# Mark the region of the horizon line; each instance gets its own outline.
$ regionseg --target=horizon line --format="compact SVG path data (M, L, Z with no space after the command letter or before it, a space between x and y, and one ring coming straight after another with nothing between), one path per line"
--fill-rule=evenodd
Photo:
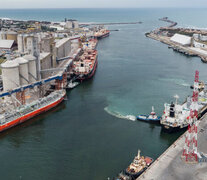
M20 8L16 7L18 8L0 8L0 10L4 10L19 9L166 9L164 8L173 9L207 9L207 7L66 7L68 8L62 7L38 7L34 8L26 7Z

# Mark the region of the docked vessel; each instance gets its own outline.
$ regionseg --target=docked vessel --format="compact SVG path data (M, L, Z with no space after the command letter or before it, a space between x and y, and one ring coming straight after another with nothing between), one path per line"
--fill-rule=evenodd
M189 123L188 121L190 114L190 106L191 102L189 97L188 100L189 101L182 104L178 104L178 98L180 98L176 95L175 97L176 101L175 103L173 102L170 104L165 103L164 106L164 113L160 122L160 123L162 127L162 131L167 132L169 133L178 131L187 128Z
M152 105L152 113L151 111L150 115L139 115L137 116L137 120L148 122L156 123L160 123L160 121L161 117L157 116L155 112L154 113L154 108Z
M98 39L101 39L109 36L110 35L110 31L105 29L102 29L98 31L99 32L94 33L94 37Z
M149 157L140 156L140 150L138 150L138 152L137 157L136 155L133 161L128 167L125 171L125 174L133 179L135 179L139 176L153 163L153 159Z
M93 38L91 39L90 39L87 41L83 43L82 43L84 51L86 49L93 49L91 50L96 49L98 42L98 40Z
M165 132L170 133L179 131L187 129L187 128L189 124L191 103L192 103L191 97L188 97L186 102L185 102L182 104L178 104L178 96L175 96L176 100L176 101L174 104L173 102L170 104L165 103L164 106L164 113L162 116L160 123L162 127L162 131ZM201 91L198 96L198 119L204 115L207 111L207 106L206 108L207 102L207 95L206 91Z
M97 50L92 50L88 49L84 51L84 52L78 59L74 60L73 65L73 71L78 80L82 81L88 79L90 79L95 73L97 67L98 61L97 59L98 55Z
M68 83L67 87L68 89L72 89L79 85L79 82L72 82L72 80Z
M123 171L119 173L119 175L114 179L117 180L133 180L132 177L128 176L126 174L125 175Z
M195 76L193 96L187 98L187 101L182 104L178 104L178 98L179 98L176 94L176 97L175 95L176 101L175 103L167 104L164 105L165 109L164 108L164 113L160 122L162 127L162 131L170 133L184 129L187 129L188 125L192 122L190 121L191 117L191 113L192 115L191 109L195 109L199 112L197 117L198 119L204 115L207 111L207 91L206 87L203 83L199 83L199 73L200 72L196 71ZM202 87L202 88L199 87L203 86Z
M55 107L63 101L66 94L66 91L64 90L57 90L47 95L49 96L44 97L30 103L28 103L24 105L22 105L16 108L11 111L3 112L1 112L0 119L0 132L22 123L34 117L51 109Z

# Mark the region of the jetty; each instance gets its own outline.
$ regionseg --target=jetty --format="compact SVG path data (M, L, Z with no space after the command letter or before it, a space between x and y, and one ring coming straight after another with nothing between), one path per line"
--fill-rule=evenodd
M151 165L142 175L137 178L137 180L173 180L177 179L188 180L206 180L207 174L207 158L203 157L201 158L197 164L192 164L184 162L184 160L180 157L182 156L185 139L186 132L179 138ZM198 129L198 152L206 155L207 153L207 138L206 140L207 134L207 114L206 114L197 122L199 122Z
M169 17L165 17L161 18L158 20L170 23L170 25L166 27L172 27L176 26L178 23L173 21L169 19L167 18Z
M139 21L137 22L116 22L102 23L83 23L79 25L83 26L87 26L91 25L98 26L99 25L101 26L104 25L102 26L107 25L120 25L135 24L141 24L144 22Z

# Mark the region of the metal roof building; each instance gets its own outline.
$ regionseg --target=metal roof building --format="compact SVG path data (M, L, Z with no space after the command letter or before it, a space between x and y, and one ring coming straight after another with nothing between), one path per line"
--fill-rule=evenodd
M14 44L14 40L0 40L0 49L11 49L12 48Z
M174 34L176 35L172 36L170 40L176 43L180 44L184 46L190 45L191 44L191 40L192 38L188 36L180 34Z

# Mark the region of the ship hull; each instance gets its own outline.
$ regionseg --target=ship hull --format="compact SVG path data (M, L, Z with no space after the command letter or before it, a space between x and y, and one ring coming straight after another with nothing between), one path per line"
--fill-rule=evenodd
M87 74L85 74L81 77L80 78L79 74L75 74L79 77L78 78L77 80L81 81L81 82L85 80L89 79L93 77L96 71L98 63L98 59L96 58L94 66L92 70L90 70L92 71Z
M94 36L98 39L102 39L109 36L110 34L110 32L108 32L104 34L99 36Z
M126 170L125 169L125 174L133 179L135 179L139 177L147 168L146 166L144 169L137 173L131 173Z
M152 123L160 124L160 119L162 118L158 117L157 119L153 119L147 118L149 117L145 115L141 115L136 117L137 119L137 120L145 122Z
M12 121L0 126L0 132L2 132L13 127L18 125L24 123L24 122L29 120L36 116L48 111L60 104L64 99L65 95L61 97L61 98L54 102L41 108L34 111L23 116Z
M183 127L177 126L178 127L173 127L161 124L161 130L162 132L171 133L182 131L186 130L188 127L188 126Z

